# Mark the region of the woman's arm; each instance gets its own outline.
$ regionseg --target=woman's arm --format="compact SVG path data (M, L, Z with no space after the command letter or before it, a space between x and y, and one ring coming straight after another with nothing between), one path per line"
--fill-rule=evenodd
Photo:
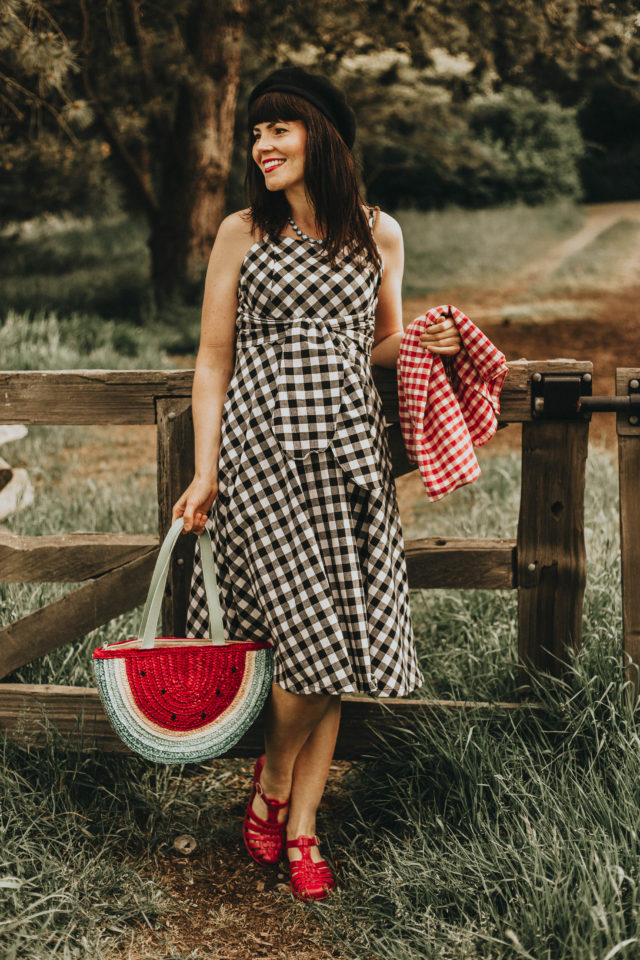
M208 264L203 301L200 342L194 374L192 394L192 408L195 444L195 472L193 481L174 506L172 520L183 515L185 532L199 533L204 527L207 513L217 493L218 467L224 401L233 372L235 357L235 322L237 306L237 286L242 260L253 239L248 224L238 212L224 219L218 231Z
M371 356L371 365L396 368L400 345L404 330L402 319L402 282L404 263L404 253L402 233L399 224L390 216L381 212L374 227L374 235L383 258L384 270L378 296L373 346ZM461 345L460 337L453 320L444 317L442 322L431 325L419 338L420 345L436 353L454 355L459 352Z
M381 211L374 224L374 236L382 256L384 267L382 279L379 290L375 319L374 341L371 356L372 365L395 368L399 350L400 341L404 331L402 320L402 281L404 265L404 252L402 232L396 220Z

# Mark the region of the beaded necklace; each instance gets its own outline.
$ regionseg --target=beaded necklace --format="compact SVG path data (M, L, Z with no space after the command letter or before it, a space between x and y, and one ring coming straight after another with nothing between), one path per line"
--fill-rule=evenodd
M288 221L296 233L301 239L306 240L310 242L315 244L319 244L324 242L318 238L311 237L302 231L295 222L291 216L289 216Z

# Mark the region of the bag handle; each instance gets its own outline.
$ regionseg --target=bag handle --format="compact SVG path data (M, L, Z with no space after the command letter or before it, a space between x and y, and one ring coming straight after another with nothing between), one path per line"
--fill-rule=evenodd
M171 526L164 540L159 552L149 588L140 626L139 637L143 649L153 648L155 644L155 633L169 569L172 551L185 523L181 516ZM199 541L204 583L209 615L209 635L212 644L225 644L222 617L213 558L213 549L209 531L205 528L199 536Z

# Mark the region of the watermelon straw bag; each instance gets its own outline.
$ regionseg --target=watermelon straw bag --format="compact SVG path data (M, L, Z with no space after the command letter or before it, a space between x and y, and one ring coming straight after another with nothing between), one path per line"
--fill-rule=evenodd
M93 662L98 690L108 717L118 736L135 752L150 760L166 763L198 762L221 755L234 745L258 717L270 690L273 674L273 646L265 641L225 641L210 536L206 529L199 537L204 582L210 618L209 639L156 638L155 633L173 548L184 525L180 517L171 527L160 549L148 593L138 637L104 645L93 652Z

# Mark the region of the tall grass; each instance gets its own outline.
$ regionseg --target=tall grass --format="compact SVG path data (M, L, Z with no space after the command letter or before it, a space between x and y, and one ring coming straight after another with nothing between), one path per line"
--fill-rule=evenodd
M621 626L616 464L605 451L591 450L587 473L586 522L588 581L585 598L583 648L571 660L568 682L538 674L533 693L546 710L488 717L472 710L415 723L411 730L398 730L375 747L368 763L354 766L347 781L351 806L333 842L343 864L343 883L326 920L347 955L360 960L450 960L486 958L541 960L592 960L640 954L640 834L637 827L640 798L640 743L637 732L638 715L628 701L620 646ZM502 592L424 591L411 595L422 666L429 677L421 693L465 699L513 699L516 688L515 598ZM410 535L515 535L519 464L513 455L484 464L485 478L451 496L443 509L418 516Z
M51 730L45 749L29 753L3 738L0 742L0 954L3 960L68 960L109 960L123 955L121 951L136 929L164 925L167 918L180 913L188 923L188 908L171 896L154 876L160 864L172 863L174 836L189 831L202 847L215 834L224 839L226 827L224 810L216 811L209 800L227 777L221 766L175 768L153 764L136 758L83 753L65 743Z
M157 333L137 328L126 322L106 321L95 314L75 313L68 315L39 311L30 316L10 310L0 325L0 368L4 370L79 369L124 369L131 368L162 369L171 366Z
M637 720L626 701L620 659L613 650L603 646L574 662L568 687L547 677L537 692L545 702L546 713L488 720L471 712L422 723L379 744L378 759L352 771L352 818L345 819L339 840L348 873L331 921L344 933L349 956L382 960L417 958L529 958L555 960L583 960L617 956L637 957L640 932L638 915L640 762Z

